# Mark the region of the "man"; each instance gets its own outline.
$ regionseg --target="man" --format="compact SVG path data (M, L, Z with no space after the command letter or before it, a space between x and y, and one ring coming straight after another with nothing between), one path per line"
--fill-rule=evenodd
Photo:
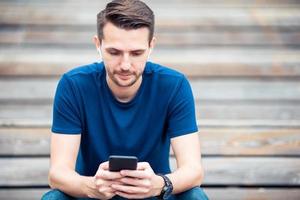
M206 196L199 186L203 178L199 141L198 140L193 96L187 79L180 73L162 66L147 61L156 41L153 36L154 28L154 15L151 9L143 2L136 0L116 0L107 4L106 8L97 15L97 29L98 33L94 40L97 49L102 56L103 62L92 64L77 68L63 75L57 87L54 104L51 144L51 165L49 175L49 183L53 190L44 195L43 199L60 199L83 198L106 199L206 199ZM136 170L122 170L118 172L112 172L108 170L108 158L111 155L137 156L139 160ZM177 163L177 169L171 173L169 165L169 154L171 144Z

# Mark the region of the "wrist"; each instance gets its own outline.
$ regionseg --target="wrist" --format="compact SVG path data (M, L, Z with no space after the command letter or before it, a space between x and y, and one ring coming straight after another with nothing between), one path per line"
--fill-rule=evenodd
M163 188L165 184L164 180L161 176L157 175L155 175L155 182L153 196L158 196L160 195Z
M164 182L164 185L159 196L156 197L159 199L164 199L162 200L169 199L169 197L171 197L173 190L173 185L169 177L165 175L161 174L157 174L162 177Z
M96 193L93 191L97 190L95 182L94 177L90 177L82 176L81 187L82 185L81 189L82 187L82 192L85 198L86 197L91 198L95 196L92 194Z

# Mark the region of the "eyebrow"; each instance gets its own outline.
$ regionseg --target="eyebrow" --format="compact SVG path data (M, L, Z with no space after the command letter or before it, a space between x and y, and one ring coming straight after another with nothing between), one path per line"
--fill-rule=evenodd
M111 47L106 48L107 51L113 51L122 52L124 51ZM130 52L143 52L147 50L145 49L132 49L134 50L130 50Z

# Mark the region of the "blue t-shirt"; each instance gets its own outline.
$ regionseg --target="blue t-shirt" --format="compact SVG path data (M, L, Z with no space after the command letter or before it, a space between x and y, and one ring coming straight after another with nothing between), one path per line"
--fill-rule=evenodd
M149 162L155 173L170 173L169 161L170 139L179 136L197 131L194 101L190 85L184 75L171 69L147 61L145 68L141 85L135 96L130 102L122 103L117 100L109 88L106 81L106 71L103 63L96 63L76 68L63 75L59 83L57 88L54 102L52 132L66 134L81 134L81 140L79 152L76 164L76 170L79 174L89 176L95 175L100 163L108 160L109 155L124 155L137 156L140 162L144 161Z

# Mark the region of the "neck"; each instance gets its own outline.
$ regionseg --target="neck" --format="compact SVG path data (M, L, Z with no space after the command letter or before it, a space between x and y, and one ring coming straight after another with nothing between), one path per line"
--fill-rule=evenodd
M142 76L140 76L140 77L132 86L124 87L119 86L112 81L107 75L106 78L106 79L108 86L117 100L124 103L131 101L135 96L138 90L141 85L142 81Z

